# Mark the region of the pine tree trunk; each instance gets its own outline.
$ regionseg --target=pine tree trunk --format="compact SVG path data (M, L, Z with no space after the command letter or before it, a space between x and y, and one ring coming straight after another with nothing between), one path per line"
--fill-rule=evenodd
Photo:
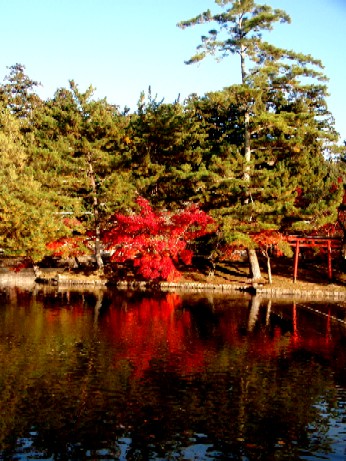
M250 135L250 115L248 111L249 110L247 110L244 115L244 156L245 160L244 175L244 180L248 182L250 181L250 166L251 156Z
M266 255L267 261L267 269L269 284L272 284L272 279L271 264L269 255L268 254Z
M253 281L255 281L261 279L261 272L260 268L256 251L253 249L247 249L248 258L250 267L250 275Z
M243 176L245 181L250 182L250 171L251 153L250 130L250 114L248 108L246 108L244 116L244 155L245 161L244 174ZM255 249L247 249L248 256L250 267L250 272L251 276L254 281L261 279L261 273L260 269L257 255ZM242 45L240 54L241 60L241 67L242 83L245 84L246 78L245 49ZM246 199L248 202L251 197L249 193ZM241 26L241 22L239 25Z
M101 232L99 216L99 206L98 202L96 181L91 159L91 154L88 155L89 173L90 181L92 189L93 201L94 220L95 232L95 243L94 250L97 268L99 270L103 270L104 266L101 254Z

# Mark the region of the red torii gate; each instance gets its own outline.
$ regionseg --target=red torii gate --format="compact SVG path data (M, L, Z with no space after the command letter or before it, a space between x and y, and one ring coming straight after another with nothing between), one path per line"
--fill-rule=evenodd
M342 242L340 238L331 237L313 236L306 237L294 236L288 236L287 240L290 245L295 247L294 264L294 269L293 278L295 283L297 279L298 267L299 251L301 247L319 248L327 248L328 266L328 279L332 281L332 249L342 249Z

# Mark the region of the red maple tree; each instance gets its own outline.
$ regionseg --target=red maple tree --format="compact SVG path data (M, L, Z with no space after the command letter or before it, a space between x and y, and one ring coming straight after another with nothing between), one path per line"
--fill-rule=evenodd
M180 273L176 267L176 263L180 260L186 264L191 264L192 252L186 248L188 242L215 230L216 226L215 221L207 214L201 210L195 205L191 205L186 208L175 213L164 211L154 211L148 201L142 197L138 197L136 201L140 212L127 215L116 213L111 220L111 224L108 230L103 234L103 241L106 248L112 252L111 261L121 263L129 260L133 261L136 273L149 280L173 280L179 277Z

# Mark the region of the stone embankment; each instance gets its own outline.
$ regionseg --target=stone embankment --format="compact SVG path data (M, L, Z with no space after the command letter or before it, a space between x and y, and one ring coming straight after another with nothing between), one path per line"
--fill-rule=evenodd
M114 281L110 282L104 277L96 277L93 275L76 275L69 273L56 273L56 271L47 270L43 272L42 277L37 278L34 273L33 269L24 269L18 272L2 269L0 271L0 284L47 284L66 287L70 286L77 287L113 287L119 290L127 290L150 291L154 290L166 292L178 291L183 292L200 292L231 293L240 292L254 294L267 297L288 297L318 299L323 299L346 300L346 287L331 284L317 287L315 285L300 287L288 281L287 286L263 285L259 285L248 283L239 284L235 283L222 283L192 282L188 281L182 282L162 282L128 281Z
M35 277L34 270L32 269L24 269L20 271L16 272L17 271L11 271L7 269L0 268L0 283L7 284L15 284L19 283L23 284L23 283L27 284L35 283L36 275Z
M182 292L213 292L222 293L247 292L251 294L256 294L267 297L292 297L322 299L320 298L329 299L342 300L346 299L346 289L337 285L325 286L320 289L313 287L309 289L305 287L303 288L297 288L290 282L291 286L283 287L278 287L266 285L227 283L222 284L218 283L198 282L160 282L130 281L114 281L110 283L104 278L97 278L90 276L81 276L75 277L62 274L57 277L54 281L57 285L66 286L109 286L119 290L133 290L144 291L155 290L165 292L179 291Z
M130 282L122 281L115 284L116 288L124 290L129 289L136 289L144 291L148 289L156 288L161 291L180 291L189 292L204 291L221 292L225 293L230 292L248 292L252 294L256 294L267 297L290 297L313 298L319 299L324 298L346 299L346 290L335 285L329 288L317 289L313 288L309 289L304 289L292 287L274 287L269 285L258 286L254 284L238 284L234 283L224 284L216 284L204 282L203 283L195 282L160 282L155 284L151 284L146 282Z
M314 298L319 299L323 298L346 299L346 292L336 286L332 289L315 289L317 288L310 289L280 288L272 288L260 287L255 289L256 294L268 297L281 297L286 296L295 297Z

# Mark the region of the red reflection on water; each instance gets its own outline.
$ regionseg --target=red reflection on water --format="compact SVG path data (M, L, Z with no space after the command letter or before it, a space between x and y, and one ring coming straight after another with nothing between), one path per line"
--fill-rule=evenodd
M182 373L191 373L203 369L206 357L209 353L201 343L195 340L191 341L191 316L189 311L179 309L183 303L180 296L176 294L168 294L164 299L145 298L133 304L124 304L119 308L111 307L101 320L102 330L116 345L118 349L114 360L116 366L124 360L130 362L135 378L141 378L146 370L151 366L153 359L157 360L164 359L168 366L174 367Z
M293 303L292 315L293 333L291 339L292 344L297 344L295 343L299 342L299 335L297 325L297 312L296 305L297 304Z
M256 311L254 316L254 304L246 314L249 320L241 317L241 312L237 311L238 319L230 312L225 312L220 325L220 330L226 343L232 346L240 347L242 342L247 349L247 354L254 357L276 357L283 353L287 354L302 349L315 353L325 358L330 359L344 334L340 329L331 313L330 307L323 315L302 310L300 306L293 302L291 306L287 305L284 310L277 311L275 304L268 303L268 305L255 306ZM275 317L277 325L273 321Z
M183 375L192 374L203 370L212 363L219 351L224 348L241 349L248 359L252 360L273 358L302 349L318 354L328 360L332 358L341 336L335 326L335 319L328 309L323 316L318 316L310 310L303 309L295 303L279 306L270 302L262 303L257 300L230 302L226 308L218 309L217 300L208 307L198 302L184 304L180 295L172 293L158 297L128 298L121 296L113 297L107 308L102 310L103 297L96 297L91 300L85 297L62 299L67 303L57 308L51 307L44 312L47 323L55 329L60 327L65 333L74 334L86 326L83 316L89 319L89 326L105 338L114 350L114 367L127 367L137 379L143 377L145 371L154 366L157 361Z
M123 302L122 306L111 306L101 320L102 331L115 346L117 351L114 359L115 367L125 361L130 364L135 377L141 378L146 370L157 360L161 360L182 374L188 374L203 370L213 359L218 347L242 348L249 358L274 358L283 353L287 354L302 348L329 358L332 354L336 344L336 339L332 334L330 315L315 325L311 319L298 314L298 308L295 303L289 308L287 318L276 326L270 323L271 307L255 305L250 310L242 308L229 308L220 314L213 312L211 316L218 319L217 325L207 336L199 335L196 326L196 319L189 309L182 309L182 298L176 294L169 294L164 298L145 298L140 300ZM205 326L209 321L203 319L201 323Z
M298 310L295 302L293 303L292 310L292 321L293 331L291 337L290 345L292 349L299 348L303 348L307 350L318 352L328 358L331 354L337 342L337 338L332 331L332 318L331 309L329 308L327 313L321 318L319 318L318 327L317 326L316 318L305 319L303 318L299 319Z

